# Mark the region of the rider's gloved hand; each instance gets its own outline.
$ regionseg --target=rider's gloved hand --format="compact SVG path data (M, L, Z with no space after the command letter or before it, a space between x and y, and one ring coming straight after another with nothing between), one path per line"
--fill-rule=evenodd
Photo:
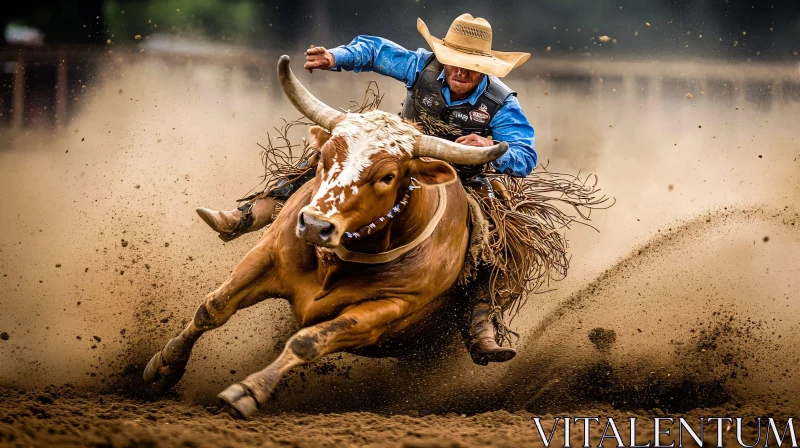
M305 53L306 57L306 61L303 67L311 72L315 69L327 70L333 68L335 64L335 56L323 47L315 47L312 45Z

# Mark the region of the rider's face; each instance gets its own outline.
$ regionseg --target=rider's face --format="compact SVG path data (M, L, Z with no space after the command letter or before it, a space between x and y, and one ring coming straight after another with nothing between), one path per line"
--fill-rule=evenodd
M468 97L477 87L481 81L484 75L479 72L449 65L445 65L444 69L446 81L451 91L453 100L459 100Z

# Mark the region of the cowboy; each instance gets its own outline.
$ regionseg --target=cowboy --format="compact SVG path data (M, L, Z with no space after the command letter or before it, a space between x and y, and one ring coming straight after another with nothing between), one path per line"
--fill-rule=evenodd
M411 51L380 37L358 36L350 44L327 50L323 47L313 47L306 51L305 69L361 71L374 71L406 83L407 93L401 112L403 118L416 123L423 133L471 146L490 146L499 141L508 142L509 150L490 165L497 172L519 177L528 176L537 164L537 155L534 149L534 131L521 109L514 92L499 79L529 59L529 53L492 51L492 28L485 19L463 14L452 23L444 39L433 38L422 20L418 19L417 28L433 51L421 49ZM262 194L236 209L225 211L216 211L204 208L197 209L199 216L226 241L263 227L271 222L278 203L284 201L303 184L314 177L314 169L292 182L285 181L277 188ZM489 294L482 286L469 323L469 350L474 362L482 365L510 360L516 353L513 348L498 346L495 331L497 317L485 297ZM492 185L479 175L487 168L480 166L455 166L461 180L466 185L485 187L493 197Z

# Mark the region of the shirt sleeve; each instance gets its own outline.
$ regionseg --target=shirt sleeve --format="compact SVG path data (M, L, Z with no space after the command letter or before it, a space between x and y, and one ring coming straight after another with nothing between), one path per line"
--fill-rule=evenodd
M378 37L368 36L359 36L347 45L337 47L329 50L335 56L335 65L332 70L342 70L358 72L371 71L396 79L405 83L408 89L415 81L418 73L423 69L426 62L432 53L422 48L415 51L408 50L389 40Z
M535 133L534 129L525 116L516 97L512 95L507 98L490 123L493 140L508 142L509 150L502 156L496 160L492 164L498 172L509 174L516 177L524 177L529 175L537 165L538 156L535 150Z

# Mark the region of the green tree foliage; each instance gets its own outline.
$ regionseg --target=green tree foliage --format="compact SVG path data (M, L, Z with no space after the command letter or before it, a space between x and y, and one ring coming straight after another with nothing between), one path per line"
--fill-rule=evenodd
M263 44L270 36L269 26L261 20L264 8L251 0L155 0L147 1L125 0L109 0L104 5L104 17L109 33L114 34L116 39L133 39L135 35L147 36L159 32L182 36L204 36L208 39L243 44Z

